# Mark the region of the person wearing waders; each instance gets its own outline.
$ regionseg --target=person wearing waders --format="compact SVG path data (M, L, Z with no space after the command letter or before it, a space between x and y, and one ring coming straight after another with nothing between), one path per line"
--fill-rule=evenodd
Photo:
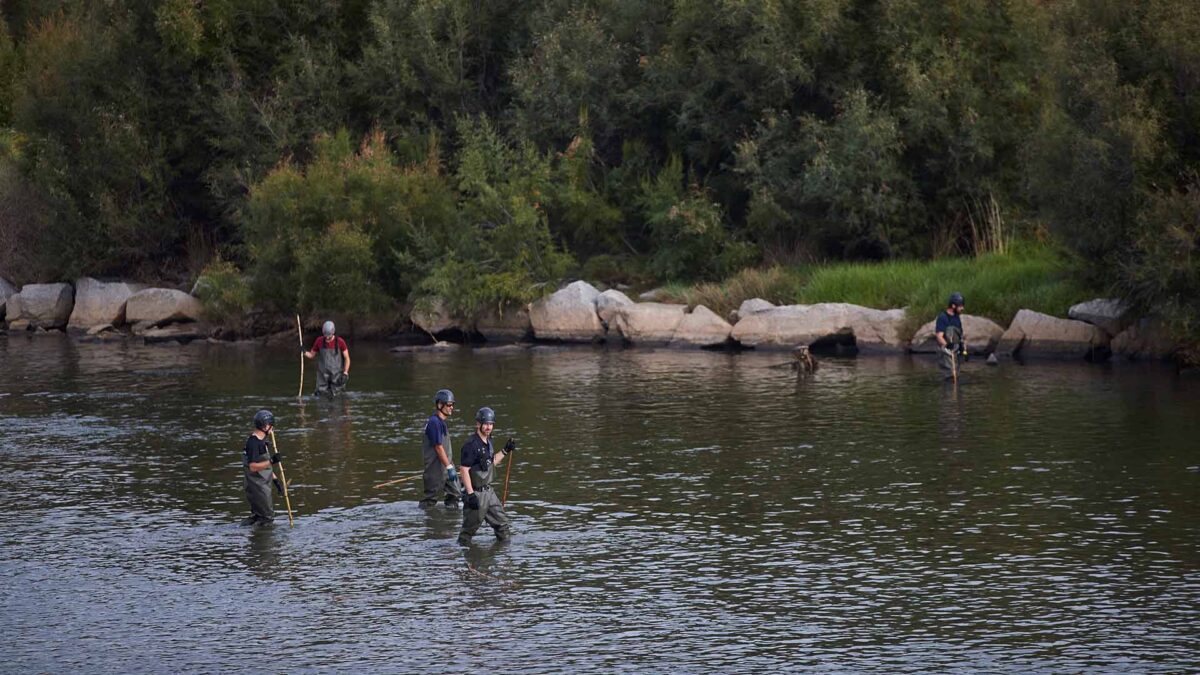
M516 448L511 438L501 451L494 450L491 438L496 416L492 407L483 407L475 414L476 432L464 445L461 451L459 471L464 495L464 520L458 540L459 545L468 545L484 521L492 527L498 540L508 539L510 535L510 523L499 497L492 487L496 469Z
M457 507L461 492L457 484L458 476L451 459L452 446L445 421L453 412L455 402L453 393L447 389L441 389L434 394L435 413L427 420L422 436L422 453L424 465L423 483L424 493L419 503L422 508L436 505L439 498L444 497L444 504L449 507Z
M325 321L322 328L322 336L318 337L309 351L301 353L308 359L317 359L317 384L315 395L319 397L323 394L333 397L341 394L346 384L350 367L350 357L346 343L341 337L335 336L335 324L331 321Z
M949 297L946 310L938 315L935 326L935 337L940 349L939 360L939 366L947 379L953 378L958 366L960 356L965 355L964 336L961 315L964 308L964 296L958 292L952 292Z
M252 515L242 521L242 525L254 525L267 526L272 524L274 518L271 485L274 480L272 467L280 462L280 455L274 452L266 438L272 429L275 419L271 411L263 409L257 412L253 419L255 429L246 440L243 460L245 491Z

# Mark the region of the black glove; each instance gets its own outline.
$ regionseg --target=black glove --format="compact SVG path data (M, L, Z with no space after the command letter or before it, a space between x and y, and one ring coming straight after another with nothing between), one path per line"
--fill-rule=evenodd
M513 439L509 438L503 448L503 451L507 454L511 454L516 449L516 445Z
M477 510L480 508L480 504L479 499L477 494L473 492L465 496L464 502L467 507L472 510Z
M280 453L275 453L270 456L270 462L272 465L276 465L280 463L282 458Z
M277 478L272 478L272 482L274 485L279 496L284 497L284 490L280 479L276 477Z

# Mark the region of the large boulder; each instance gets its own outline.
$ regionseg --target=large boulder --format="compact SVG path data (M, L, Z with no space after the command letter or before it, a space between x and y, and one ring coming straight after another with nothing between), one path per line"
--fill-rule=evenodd
M434 298L426 298L418 302L410 314L410 318L413 324L420 329L432 335L451 329L458 328L458 323L454 320L444 299L436 297Z
M607 327L611 318L611 314L616 308L634 304L634 301L630 299L627 295L619 290L610 289L601 293L596 297L595 304L597 314L603 324Z
M586 342L604 339L604 330L595 309L595 300L600 293L596 288L584 281L576 281L550 295L533 303L530 308L530 321L536 338L546 340L556 340L572 342Z
M91 327L108 324L119 325L125 322L127 300L135 293L143 289L144 285L125 282L104 282L85 276L75 281L75 304L68 323L68 328L86 330Z
M822 303L813 305L787 305L759 311L743 317L733 327L732 338L749 347L790 349L798 344L819 345L823 343L843 344L852 341L861 351L898 352L908 347L899 330L905 319L905 309L878 310L845 303Z
M0 277L0 319L4 318L6 310L7 301L9 297L19 292L18 289L12 284L2 277Z
M995 351L1003 356L1019 356L1023 358L1050 358L1102 360L1108 354L1109 336L1103 329L1089 323L1055 317L1022 308L1017 314L1008 329L1003 333Z
M729 341L733 326L707 307L699 305L683 317L677 326L670 343L670 347L710 347L723 345Z
M768 301L760 298L752 298L743 301L736 310L730 311L730 320L735 323L743 317L751 315L762 311L766 311L777 307Z
M965 314L961 316L968 353L990 353L994 350L1004 332L1004 328L985 317ZM910 351L916 353L935 353L939 350L934 331L936 323L936 319L922 326L915 334L911 342Z
M48 329L65 327L71 315L74 302L74 290L70 284L62 283L28 284L22 287L20 292L9 297L6 312L7 320L12 321L26 320L31 327Z
M128 323L154 327L176 322L197 321L201 318L202 306L198 299L182 291L162 288L148 288L137 292L130 296L126 302L125 318Z
M664 345L670 343L674 336L676 329L683 319L687 309L686 305L657 303L635 303L614 308L609 322L610 329L616 332L631 344L657 344Z
M508 307L502 312L493 309L486 312L476 320L475 331L480 334L489 342L512 342L524 340L532 334L532 327L528 306Z
M1111 336L1115 336L1126 327L1122 319L1128 310L1128 305L1117 299L1095 299L1090 301L1074 305L1068 309L1068 318L1073 320L1082 321L1098 326L1106 331Z
M1163 360L1172 356L1176 350L1177 346L1160 321L1154 318L1142 318L1114 337L1111 343L1111 349L1114 355L1129 360Z

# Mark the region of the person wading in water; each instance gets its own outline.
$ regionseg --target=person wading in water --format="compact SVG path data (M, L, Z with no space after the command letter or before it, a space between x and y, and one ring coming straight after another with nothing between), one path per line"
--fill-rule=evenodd
M450 458L452 447L445 421L453 412L455 402L453 393L447 389L441 389L434 394L435 413L427 420L422 437L422 454L424 466L423 482L424 494L418 505L422 507L435 506L440 496L444 495L444 504L449 507L458 507L461 492L457 484L458 475Z
M350 356L346 342L341 337L335 336L335 325L331 320L323 323L322 336L317 338L310 351L302 352L307 359L318 359L317 368L317 384L315 395L320 396L324 393L332 397L341 394L347 382L350 368Z
M954 292L949 295L947 309L938 315L935 326L935 338L940 348L939 361L939 366L944 372L947 379L957 379L959 357L965 354L965 348L963 328L961 318L964 307L964 296L958 292Z
M510 535L510 523L500 499L492 487L495 470L516 448L511 438L501 451L494 450L491 439L495 421L495 411L489 407L483 407L475 414L476 432L464 445L461 451L459 472L464 494L464 520L458 540L459 545L469 545L472 538L484 521L492 527L498 540L508 539Z
M242 521L242 525L254 525L267 526L273 523L273 504L271 492L271 483L275 480L272 467L280 462L280 455L275 453L266 439L273 428L275 417L270 411L264 409L257 412L253 418L254 430L247 439L244 447L243 458L245 491L252 515Z

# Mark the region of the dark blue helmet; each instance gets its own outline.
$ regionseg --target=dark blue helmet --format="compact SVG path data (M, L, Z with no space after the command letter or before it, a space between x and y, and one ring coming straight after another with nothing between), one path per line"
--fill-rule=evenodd
M267 426L273 426L275 423L275 417L271 411L265 409L257 411L253 419L255 428L259 430L265 430Z
M441 389L436 392L434 401L435 405L450 403L455 403L454 393L448 389Z
M949 297L948 301L948 305L952 305L956 306L965 304L964 300L964 296L959 292L952 292Z
M493 409L485 406L479 409L474 419L479 423L495 423L495 413Z

